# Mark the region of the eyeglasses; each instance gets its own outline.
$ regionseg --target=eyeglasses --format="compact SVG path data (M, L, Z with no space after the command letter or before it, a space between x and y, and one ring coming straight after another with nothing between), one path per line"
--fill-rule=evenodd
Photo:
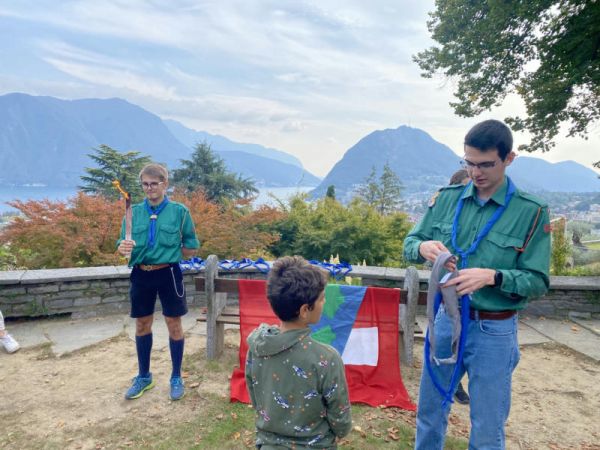
M164 184L164 182L149 182L151 183L146 182L142 182L141 184L142 188L146 190L152 188L150 189L155 189L159 186Z
M465 159L460 160L460 165L467 170L472 170L476 167L478 169L483 171L491 169L496 166L499 160L493 161L486 161L479 163L474 163Z

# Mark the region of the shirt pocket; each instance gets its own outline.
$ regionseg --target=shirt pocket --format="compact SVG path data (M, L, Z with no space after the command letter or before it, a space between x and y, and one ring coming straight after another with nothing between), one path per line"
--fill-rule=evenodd
M451 248L451 244L452 224L443 222L437 222L432 224L432 240L441 241L447 248Z
M498 269L511 269L516 268L517 259L520 253L517 249L521 248L524 242L523 238L508 235L493 231L490 231L487 237L484 240L486 245L482 245L481 257L482 267L486 267Z
M132 238L135 242L137 247L138 246L145 246L147 241L148 227L143 225L139 225L137 226L133 226L132 229Z
M173 225L160 225L159 230L158 237L158 241L160 245L167 247L175 247L180 246L181 242L181 238L180 231L178 227Z

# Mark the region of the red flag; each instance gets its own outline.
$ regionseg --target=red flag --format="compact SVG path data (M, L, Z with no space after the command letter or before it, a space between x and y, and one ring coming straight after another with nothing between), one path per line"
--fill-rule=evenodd
M353 329L377 329L377 365L345 364L346 373L351 403L363 403L373 406L393 406L415 411L415 406L411 401L401 379L399 360L399 340L398 315L400 290L395 289L369 287L359 309ZM246 338L261 323L277 324L279 321L272 311L266 297L266 282L262 280L239 280L240 326L240 336L239 367L234 369L231 380L231 401L250 402L246 387L244 373L245 362L248 349ZM353 345L351 340L347 345Z

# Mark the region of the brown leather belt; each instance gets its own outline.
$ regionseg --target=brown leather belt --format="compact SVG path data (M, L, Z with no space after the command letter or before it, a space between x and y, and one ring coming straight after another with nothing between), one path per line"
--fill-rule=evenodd
M136 266L143 271L152 271L162 269L170 266L170 264L162 264L148 265L140 264Z
M470 320L504 320L513 316L518 312L515 310L493 311L489 311L470 309Z

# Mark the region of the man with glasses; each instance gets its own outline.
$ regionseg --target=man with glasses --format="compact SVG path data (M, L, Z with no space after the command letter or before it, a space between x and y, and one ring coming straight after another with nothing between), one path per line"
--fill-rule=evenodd
M132 269L130 280L131 317L136 318L136 346L139 371L125 395L126 400L138 398L146 391L154 387L154 382L150 369L150 356L153 342L152 327L154 310L157 294L160 299L169 334L169 342L172 364L172 370L170 382L170 396L172 400L180 400L184 394L184 387L181 375L181 368L184 346L184 339L181 317L188 312L183 277L179 265L179 260L188 259L194 255L199 246L199 242L196 237L194 224L187 208L182 204L169 200L166 194L168 186L168 171L160 164L148 164L141 171L139 176L145 195L144 201L132 207L132 240L125 239L126 224L124 219L117 250L123 255L129 257L129 265Z
M484 449L505 449L504 427L510 411L512 373L519 360L517 333L517 312L525 307L530 299L544 295L549 286L550 228L547 205L538 198L520 191L504 173L515 157L511 131L504 123L489 119L474 126L465 136L463 165L472 181L465 186L455 185L442 188L437 197L433 198L425 215L409 234L404 243L404 258L414 262L435 261L440 253L451 252L458 258L457 263L448 265L449 270L459 269L458 275L444 285L455 287L459 296L469 295L468 326L461 331L466 334L462 356L455 366L430 364L431 371L438 383L437 387L424 363L420 387L417 418L416 449L443 449L450 405L442 391L450 385L454 369L459 381L464 373L468 374L471 399L471 431L469 448ZM434 319L435 358L449 358L452 354L452 324L442 305Z

